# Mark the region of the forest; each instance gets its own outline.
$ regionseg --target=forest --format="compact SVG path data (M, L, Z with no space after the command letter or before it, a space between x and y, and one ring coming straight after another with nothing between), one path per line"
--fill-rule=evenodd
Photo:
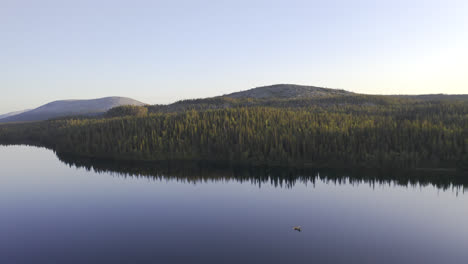
M204 160L256 165L270 165L304 167L425 168L446 168L468 170L468 103L463 101L452 101L438 100L434 101L377 97L347 96L346 98L334 97L306 100L298 99L288 100L213 99L214 103L193 100L180 102L178 109L169 109L162 106L123 106L112 109L103 117L70 117L38 122L5 124L0 125L0 144L28 144L48 147L59 153L68 153L84 157L123 160L157 161L166 160ZM223 100L231 102L227 107Z

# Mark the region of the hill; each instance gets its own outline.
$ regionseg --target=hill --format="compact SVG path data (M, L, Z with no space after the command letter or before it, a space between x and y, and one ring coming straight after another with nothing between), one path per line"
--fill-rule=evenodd
M104 113L114 107L125 105L143 105L145 104L130 98L122 97L106 97L104 98L85 100L61 100L52 102L39 107L32 110L0 119L0 122L13 122L36 121L44 120L66 116L79 115L98 115Z
M362 95L339 89L334 89L311 86L306 86L290 84L277 84L275 85L258 87L243 91L209 98L197 99L183 100L167 105L153 105L148 107L150 113L161 112L165 113L172 112L182 112L188 110L197 110L224 109L236 107L246 107L263 106L287 108L290 107L301 107L320 104L330 105L339 102L352 103L371 102L380 102L385 98L382 96ZM393 99L393 97L387 97Z
M277 84L274 85L259 87L244 91L223 95L223 97L234 98L244 98L267 99L287 99L310 98L321 97L326 96L347 95L351 95L354 93L339 89L334 89L311 86L307 86L290 84Z
M162 113L181 112L189 110L201 111L205 110L224 109L242 107L256 107L260 106L280 108L299 108L317 106L328 108L345 105L352 106L374 106L378 105L382 106L400 104L449 101L452 102L468 102L468 95L424 94L426 95L376 95L355 93L340 89L334 89L312 86L308 86L289 84L277 84L274 85L258 87L247 90L210 98L183 100L171 104L163 105L152 105L147 107L150 113Z
M449 96L447 100L439 95L429 95L420 97L393 95L369 95L309 86L276 85L256 88L243 92L202 99L186 100L167 105L139 106L121 106L113 109L98 118L58 118L52 121L4 124L0 126L0 144L29 144L48 147L59 153L67 153L90 158L141 161L176 160L218 161L236 164L306 167L405 168L443 168L464 171L468 170L468 102L459 100L460 96ZM81 111L89 111L93 107L81 105ZM66 101L61 104L74 105L76 101ZM55 103L42 108L54 109Z
M312 86L289 84L277 84L258 87L247 90L209 98L182 100L171 104L157 105L147 105L148 113L172 113L190 110L202 111L207 110L249 107L297 108L310 107L321 107L327 109L345 105L350 106L383 106L387 105L446 101L457 102L468 102L468 95L427 94L423 95L374 95L354 93L340 89L334 89ZM125 105L145 105L130 98L118 97L107 97L93 100L72 100L56 101L27 112L6 117L0 118L0 122L38 121L53 118L81 115L99 115L114 107ZM115 111L119 114L123 111Z

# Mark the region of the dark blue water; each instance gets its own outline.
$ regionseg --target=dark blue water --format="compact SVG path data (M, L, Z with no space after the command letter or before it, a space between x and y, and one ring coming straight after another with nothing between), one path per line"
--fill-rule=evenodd
M0 263L468 263L468 196L464 192L463 179L453 182L429 177L427 181L419 175L411 179L411 175L393 181L391 176L381 175L375 178L337 176L328 171L308 178L300 173L269 177L267 173L259 173L254 170L247 173L224 171L218 169L205 171L185 169L181 172L175 168L156 172L124 165L116 169L87 165L77 167L61 162L51 150L22 146L0 147ZM293 231L292 226L302 225L302 232ZM136 171L134 176L123 171Z

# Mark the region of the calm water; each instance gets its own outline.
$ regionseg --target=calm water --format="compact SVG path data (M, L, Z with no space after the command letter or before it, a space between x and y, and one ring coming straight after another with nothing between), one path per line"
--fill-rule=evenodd
M318 171L280 171L264 169L234 169L180 165L157 166L105 163L61 157L62 162L51 150L22 146L0 147L0 263L468 263L468 195L464 190L468 185L463 177L401 174ZM292 226L302 225L302 232L293 231Z

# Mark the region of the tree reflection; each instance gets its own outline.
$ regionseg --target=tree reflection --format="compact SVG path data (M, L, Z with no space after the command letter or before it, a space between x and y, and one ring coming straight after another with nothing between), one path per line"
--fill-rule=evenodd
M418 187L433 186L441 190L447 190L464 191L468 186L468 176L460 172L448 170L437 171L431 170L396 170L356 169L323 169L279 167L259 167L234 165L229 163L194 161L161 161L155 162L106 160L80 157L61 153L56 153L59 159L71 167L84 168L89 171L94 171L98 173L108 173L120 177L145 178L155 180L175 180L181 182L194 183L228 181L247 182L260 187L264 184L270 184L276 187L291 188L297 183L314 184L318 181L337 185L348 184L354 185L363 184L368 184L373 187L385 185L390 186L394 185L412 187Z

